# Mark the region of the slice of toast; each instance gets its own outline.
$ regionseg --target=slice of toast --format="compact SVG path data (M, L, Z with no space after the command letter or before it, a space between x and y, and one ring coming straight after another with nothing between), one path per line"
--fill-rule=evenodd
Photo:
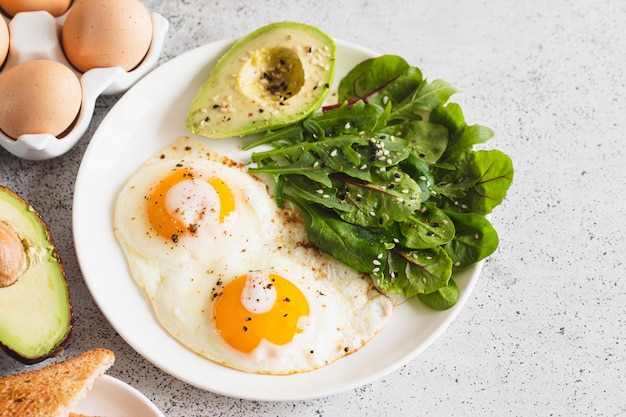
M86 352L74 358L46 366L41 369L0 377L0 417L68 417L71 411L93 386L96 380L102 376L113 364L115 357L112 351L104 349L95 349Z

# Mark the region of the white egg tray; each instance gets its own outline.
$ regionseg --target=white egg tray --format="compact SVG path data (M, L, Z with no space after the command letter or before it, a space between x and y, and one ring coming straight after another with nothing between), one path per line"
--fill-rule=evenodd
M169 24L167 20L157 13L151 13L153 34L150 48L140 65L128 72L121 67L95 68L82 73L75 69L69 62L63 52L60 41L61 29L68 12L56 18L44 11L18 13L11 19L1 16L9 25L9 51L4 66L0 67L0 75L15 65L26 61L38 59L47 59L59 62L67 66L75 72L80 81L82 89L82 104L78 115L71 128L58 137L51 134L25 134L14 140L0 131L0 145L11 153L21 158L31 160L44 160L54 158L67 152L81 139L91 122L97 98L101 95L112 95L124 92L155 67L161 52Z

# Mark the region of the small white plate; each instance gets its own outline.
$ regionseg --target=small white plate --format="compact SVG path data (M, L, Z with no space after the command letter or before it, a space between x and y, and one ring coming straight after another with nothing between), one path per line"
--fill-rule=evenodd
M175 377L206 390L229 396L257 400L298 400L322 397L349 390L381 378L415 358L444 331L461 310L471 293L479 274L482 263L454 277L461 291L460 300L452 309L434 312L415 300L398 306L386 328L361 350L314 372L285 376L256 375L237 371L204 359L182 346L164 330L156 320L149 303L130 275L124 256L113 232L112 220L114 203L121 187L144 161L182 136L190 134L185 130L185 119L189 105L218 59L232 44L234 40L224 40L187 52L153 71L131 88L108 113L91 140L80 167L75 187L73 214L74 239L78 258L87 286L99 307L115 329L134 349L154 364ZM379 54L342 41L337 41L336 83L359 62ZM210 141L210 145L236 160L246 159L246 155L237 148L238 139Z
M129 416L156 417L165 417L152 402L139 391L125 383L115 378L108 375L104 375L97 380L92 389L78 404L72 412L92 416L120 417Z

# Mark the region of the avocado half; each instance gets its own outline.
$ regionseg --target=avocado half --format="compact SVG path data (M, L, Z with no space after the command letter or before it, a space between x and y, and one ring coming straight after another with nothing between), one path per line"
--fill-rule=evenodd
M33 364L62 353L65 345L69 340L73 324L73 315L65 273L49 231L46 224L36 211L23 199L8 188L0 186L0 256L3 265L19 265L18 269L0 266L0 274L3 278L0 284L0 345L11 356L24 364ZM16 263L15 258L20 249L23 249L22 257Z
M219 59L206 82L202 85L190 106L186 121L186 127L190 132L211 138L221 138L258 133L284 126L302 120L321 106L329 93L335 70L335 45L332 39L316 27L294 22L278 22L259 28L238 41Z

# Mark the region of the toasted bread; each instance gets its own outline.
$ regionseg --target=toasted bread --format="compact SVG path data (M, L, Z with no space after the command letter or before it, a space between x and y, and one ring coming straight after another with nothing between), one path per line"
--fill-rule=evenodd
M74 358L46 366L41 369L0 377L0 417L68 417L71 411L93 386L96 380L102 376L113 364L115 358L112 351L104 349L95 349L86 352Z

